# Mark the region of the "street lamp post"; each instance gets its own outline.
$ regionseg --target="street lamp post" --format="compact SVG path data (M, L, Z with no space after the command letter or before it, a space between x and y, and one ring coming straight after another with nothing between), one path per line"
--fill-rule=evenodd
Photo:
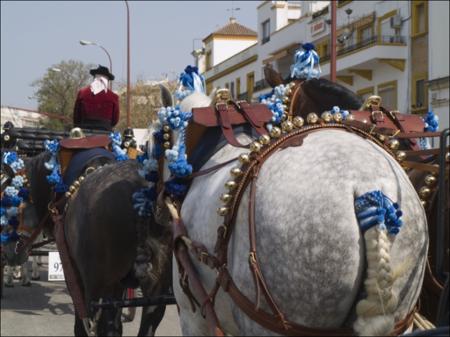
M102 46L94 42L89 41L85 40L81 40L78 42L82 45L94 45L99 47L107 54L109 61L109 68L111 73L113 72L112 67L112 62L111 57L107 50Z
M331 1L331 45L330 66L330 79L332 82L336 82L336 28L336 1Z
M129 8L128 1L126 0L125 1L127 12L127 126L129 129L130 125L131 101L130 98L130 21Z

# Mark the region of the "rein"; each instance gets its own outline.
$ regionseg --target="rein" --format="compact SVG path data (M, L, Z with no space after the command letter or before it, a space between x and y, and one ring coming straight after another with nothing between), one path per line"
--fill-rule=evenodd
M172 200L167 196L166 203L173 218L174 252L178 265L180 277L180 285L190 301L194 312L196 303L200 307L202 314L206 318L211 334L220 336L224 334L216 315L214 307L215 296L220 288L229 295L235 304L248 316L263 327L279 334L302 336L316 336L323 335L342 336L353 335L353 330L349 328L323 329L306 327L287 320L285 314L281 311L273 297L264 279L258 260L256 245L255 203L256 195L256 182L259 171L265 161L275 152L288 146L301 146L305 138L311 133L324 128L342 129L354 133L371 140L385 149L390 155L394 156L393 151L371 134L351 125L333 124L319 124L305 127L288 133L259 151L254 151L247 160L243 161L242 174L239 181L234 189L234 198L224 217L224 223L217 229L217 239L214 250L215 255L211 254L204 245L189 238L186 228L180 216L181 206L175 207ZM248 222L250 246L249 257L249 267L253 276L256 292L256 298L254 303L238 289L231 276L227 266L228 260L228 246L235 225L237 213L241 200L246 189L250 184L250 189ZM217 272L215 285L209 294L204 287L192 262L189 252L199 261ZM394 333L402 331L412 322L414 310L400 321L396 323ZM261 297L263 297L273 313L270 313L261 308ZM225 163L212 167L206 174L225 165Z

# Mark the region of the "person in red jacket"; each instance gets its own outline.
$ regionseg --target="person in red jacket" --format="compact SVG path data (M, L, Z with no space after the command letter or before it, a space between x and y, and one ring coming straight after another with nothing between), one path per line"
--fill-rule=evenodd
M73 121L74 127L78 127L88 129L92 129L111 130L117 123L119 119L119 100L118 95L113 92L109 88L109 81L114 80L114 75L110 73L108 68L100 65L95 69L91 69L90 73L94 78L93 82L88 86L80 89L78 93L74 108Z

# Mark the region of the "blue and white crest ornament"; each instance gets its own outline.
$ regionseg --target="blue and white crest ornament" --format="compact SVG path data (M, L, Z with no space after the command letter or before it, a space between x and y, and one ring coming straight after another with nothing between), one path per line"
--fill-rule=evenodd
M291 77L298 79L304 79L319 78L321 73L319 62L320 59L312 43L306 43L301 45L301 49L297 50L294 57L294 63L291 67Z
M199 71L197 67L188 65L180 75L179 78L179 84L178 88L175 93L176 98L181 101L186 97L195 92L205 93L206 84L205 83L205 79L203 75L199 74Z

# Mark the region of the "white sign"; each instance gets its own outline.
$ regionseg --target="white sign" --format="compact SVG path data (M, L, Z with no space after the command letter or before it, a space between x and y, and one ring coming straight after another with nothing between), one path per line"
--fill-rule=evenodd
M63 270L63 268L60 257L58 252L49 252L48 261L48 281L63 281L65 280Z

